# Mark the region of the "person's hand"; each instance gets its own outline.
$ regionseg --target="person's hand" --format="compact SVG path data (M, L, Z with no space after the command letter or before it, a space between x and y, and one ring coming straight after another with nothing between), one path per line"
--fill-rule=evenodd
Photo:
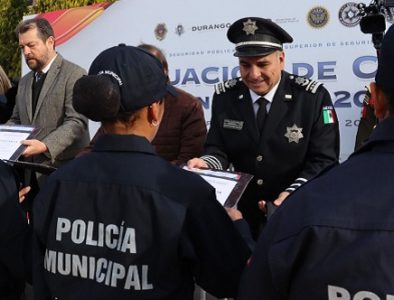
M280 206L283 202L289 195L291 193L287 192L281 192L278 197L278 198L273 201L273 204L277 206Z
M278 198L273 201L272 204L277 207L279 207L288 196L291 193L287 192L283 192L279 194ZM258 203L258 206L261 211L266 215L268 212L267 204L266 201L262 200L261 199Z
M259 208L263 213L265 216L267 213L267 208L266 201L262 200L261 199L258 203L258 206Z
M242 214L239 210L235 208L225 207L225 209L227 212L232 221L234 221L238 220L243 219L243 215Z
M30 140L25 140L21 141L21 144L27 146L23 153L21 154L25 157L29 157L43 153L47 151L48 149L46 145L42 142L36 139L32 139Z
M208 168L208 165L203 159L199 158L193 158L187 162L187 166L189 169L196 168Z
M25 186L27 187L22 187L19 191L19 203L22 203L25 199L27 194L31 189L31 187L29 186Z

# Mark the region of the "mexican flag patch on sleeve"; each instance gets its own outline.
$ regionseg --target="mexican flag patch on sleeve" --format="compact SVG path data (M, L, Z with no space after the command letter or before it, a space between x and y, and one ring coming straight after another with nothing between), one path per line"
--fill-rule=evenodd
M331 106L324 106L322 110L323 116L323 120L324 124L331 124L336 123L336 116L334 110L335 109Z

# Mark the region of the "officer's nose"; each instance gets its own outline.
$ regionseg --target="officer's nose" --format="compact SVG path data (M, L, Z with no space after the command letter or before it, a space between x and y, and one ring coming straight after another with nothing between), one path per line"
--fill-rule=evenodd
M252 66L250 69L250 70L249 74L252 79L257 79L261 77L261 75L260 68L256 67L257 66Z

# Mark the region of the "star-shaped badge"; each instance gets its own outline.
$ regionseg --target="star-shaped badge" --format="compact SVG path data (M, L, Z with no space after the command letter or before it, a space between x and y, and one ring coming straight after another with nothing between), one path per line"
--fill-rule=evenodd
M303 138L302 129L303 131L303 129L296 126L296 124L295 124L291 127L286 127L287 131L285 135L285 137L287 137L289 141L289 143L293 142L298 143L301 138Z
M249 19L245 22L243 22L244 27L243 28L242 30L247 34L245 35L254 35L256 30L259 28L256 25L256 21L251 21L251 19Z

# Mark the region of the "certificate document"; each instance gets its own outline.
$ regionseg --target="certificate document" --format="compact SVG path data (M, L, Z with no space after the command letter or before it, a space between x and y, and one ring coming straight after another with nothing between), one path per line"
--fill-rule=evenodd
M200 175L200 176L215 188L217 200L225 207L233 207L237 204L248 184L253 177L252 175L244 173L238 172L235 173L233 172L209 169L189 169L185 166L184 169L188 170Z
M32 137L36 131L34 127L14 125L0 125L0 159L5 160L17 160L24 150L25 146L20 143L21 141Z

